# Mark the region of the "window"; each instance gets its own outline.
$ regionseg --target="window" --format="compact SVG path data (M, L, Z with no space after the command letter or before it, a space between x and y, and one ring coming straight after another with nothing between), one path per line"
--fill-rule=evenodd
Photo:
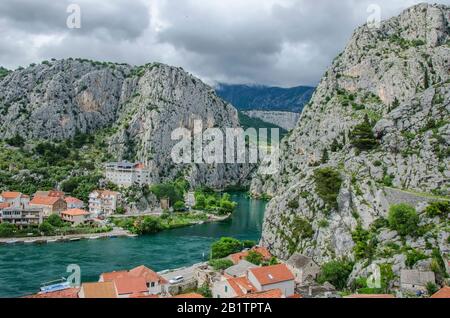
M227 294L228 290L228 286L225 286L225 291Z
M155 287L155 283L153 282L151 282L151 287Z

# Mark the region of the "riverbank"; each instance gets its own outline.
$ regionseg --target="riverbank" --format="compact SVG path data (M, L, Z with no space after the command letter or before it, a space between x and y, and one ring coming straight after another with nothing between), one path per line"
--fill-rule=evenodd
M127 237L133 237L134 235L128 231L120 228L115 228L109 232L90 234L78 234L59 236L38 236L40 237L32 236L28 237L8 238L0 238L0 244L19 244L30 243L39 244L59 242L71 242L87 239L102 239L106 238Z

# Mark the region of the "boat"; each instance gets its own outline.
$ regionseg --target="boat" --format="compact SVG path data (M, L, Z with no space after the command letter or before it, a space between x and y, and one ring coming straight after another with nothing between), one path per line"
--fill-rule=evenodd
M94 237L89 237L89 240L96 240L100 238L100 236L92 236Z
M8 244L15 244L19 242L18 240L9 240L4 243Z
M75 241L79 241L82 239L80 238L72 238L68 240L72 242Z
M134 238L139 236L136 234L130 234L126 235L130 238Z
M42 294L53 292L64 290L70 288L71 286L69 282L67 282L65 278L60 278L62 279L58 280L41 284L40 290Z
M36 239L32 239L34 240L27 240L23 242L26 244L33 244L38 242L38 240Z
M50 239L46 240L46 243L51 243L58 242L58 239Z

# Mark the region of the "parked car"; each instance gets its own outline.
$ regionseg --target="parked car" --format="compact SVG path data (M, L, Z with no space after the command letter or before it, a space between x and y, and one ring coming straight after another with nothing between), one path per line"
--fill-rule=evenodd
M178 284L183 282L184 281L184 277L182 276L177 276L175 277L170 280L169 281L170 284Z

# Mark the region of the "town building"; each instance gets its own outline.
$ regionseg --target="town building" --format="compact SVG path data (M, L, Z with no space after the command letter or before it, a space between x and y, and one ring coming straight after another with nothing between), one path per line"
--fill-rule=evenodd
M214 283L212 288L212 292L213 298L233 298L241 296L252 293L257 292L257 290L253 284L249 280L247 277L242 277L234 278L232 277L228 278L224 277L223 279Z
M21 208L27 207L30 201L30 197L19 192L9 192L5 191L0 194L0 203L5 203L9 204L10 207L23 207Z
M401 289L406 291L415 292L421 292L425 293L428 289L426 287L428 283L435 283L435 276L434 272L430 271L410 270L401 270L400 279Z
M140 295L148 293L148 289L146 284L146 280L142 277L136 277L129 275L126 275L116 278L113 282L116 288L118 298L129 298L133 295Z
M252 285L254 285L258 291L266 291L276 289L280 289L285 296L289 297L295 294L295 277L285 264L279 264L271 266L254 268L249 269L247 276Z
M276 289L272 290L260 292L257 292L244 295L236 297L237 298L242 299L274 299L285 298L285 297L280 289ZM300 297L294 297L297 298L302 298ZM300 295L295 295L298 296ZM290 298L292 297L287 297Z
M51 190L49 191L37 191L34 195L33 197L53 197L64 198L65 194L64 192L56 190Z
M84 210L80 209L71 209L61 212L61 216L62 220L68 222L72 224L72 226L76 226L90 222L90 213Z
M259 267L245 260L241 260L239 263L228 268L224 271L226 275L236 278L237 277L245 276L247 273L249 269Z
M37 226L43 223L43 213L42 209L36 208L26 207L28 208L11 206L0 210L0 223L8 223L13 224L20 227Z
M129 271L129 275L136 277L141 277L145 279L147 286L148 292L151 294L156 294L167 293L167 289L168 281L158 274L152 270L144 266L139 266Z
M257 246L249 250L248 250L233 254L229 255L228 257L235 265L239 263L240 261L245 260L248 255L249 255L249 251L253 251L258 253L262 255L263 259L263 261L270 261L272 257L271 253L265 248L263 247Z
M35 196L29 203L29 207L32 208L42 209L44 217L45 218L53 214L55 214L60 215L62 211L68 210L67 209L67 205L65 201L60 197L39 196Z
M119 186L124 187L129 187L133 185L145 185L150 184L150 170L146 168L144 164L142 163L116 162L111 163L107 163L105 166L105 176L107 180Z
M293 254L286 263L290 271L294 274L296 283L303 285L314 282L317 276L320 272L320 266L316 264L312 258L299 254Z
M69 197L71 196L64 198L64 202L65 201L67 205L67 209L83 209L85 205L83 201L78 199L74 197Z
M94 190L89 196L89 211L93 217L105 216L103 217L109 216L115 213L117 209L118 203L120 199L120 193L112 191L106 190Z
M117 291L115 286L113 282L99 282L95 283L83 283L77 296L80 298L97 299L96 298L102 299L117 298Z

